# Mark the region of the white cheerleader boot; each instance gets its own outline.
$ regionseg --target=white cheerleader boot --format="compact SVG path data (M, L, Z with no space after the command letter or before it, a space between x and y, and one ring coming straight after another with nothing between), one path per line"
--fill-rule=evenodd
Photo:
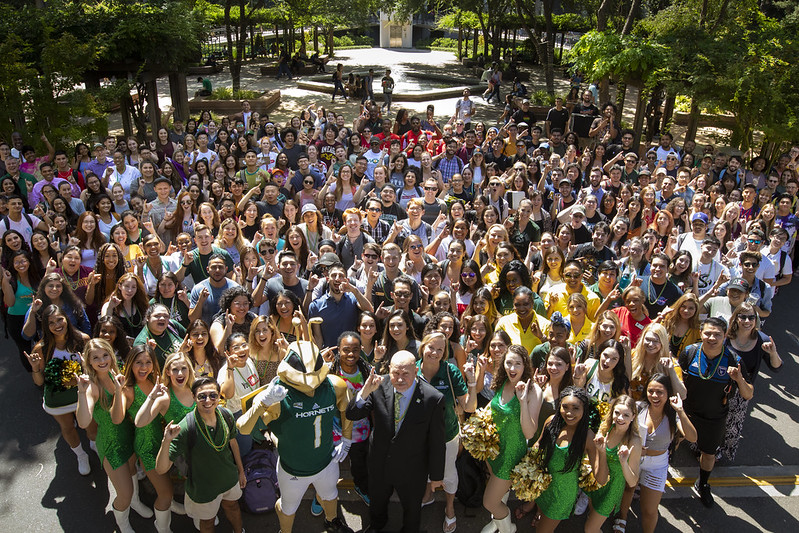
M171 526L171 510L167 509L162 511L157 509L154 510L155 516L155 527L158 533L172 533Z
M135 533L129 521L129 517L130 507L129 507L123 511L119 511L112 506L112 508L118 528L121 533Z
M495 521L498 523L499 533L514 533L518 530L516 526L512 521L511 513L507 513L509 514L505 518Z
M153 517L153 511L142 502L139 497L139 486L136 474L132 475L133 492L130 507L132 509L143 518L149 518Z
M499 530L499 524L498 520L494 519L492 514L492 520L482 529L480 533L497 533Z

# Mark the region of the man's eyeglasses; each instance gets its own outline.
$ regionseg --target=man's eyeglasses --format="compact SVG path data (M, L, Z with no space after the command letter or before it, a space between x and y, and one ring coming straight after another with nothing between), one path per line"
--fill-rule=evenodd
M761 242L761 240L759 239L748 239L748 243L753 244L760 244Z
M274 254L276 250L273 248L269 248L265 249L261 249L260 252L261 255L269 255Z
M394 292L393 295L398 298L409 298L411 297L411 293L409 292L402 291L400 292Z
M577 273L565 273L564 272L563 277L571 279L579 279L583 276L581 274Z
M199 393L197 396L197 400L201 402L203 402L207 400L214 401L218 400L219 398L219 394L215 392L212 392L208 393Z
M362 256L367 259L377 259L379 256L376 254L371 254L363 253Z

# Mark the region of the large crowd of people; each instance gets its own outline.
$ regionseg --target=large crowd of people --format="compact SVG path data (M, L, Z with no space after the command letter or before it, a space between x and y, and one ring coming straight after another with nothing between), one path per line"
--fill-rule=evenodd
M18 132L0 146L0 220L3 308L6 331L71 449L81 476L92 471L88 453L96 453L116 492L112 508L120 531L130 533L129 510L154 519L158 532L170 531L171 513L187 513L202 532L212 531L220 507L236 532L243 531L238 501L247 485L243 465L250 451L277 442L280 497L275 506L283 533L288 533L306 488L317 491L311 506L329 532L351 531L337 510L339 462L348 458L356 492L369 506L366 532L386 526L388 500L396 489L403 508L403 532L419 531L422 510L441 488L445 494L444 533L455 531L460 427L477 408L489 408L499 433L499 455L488 462L483 504L492 516L483 533L511 533L528 513L539 531L553 531L560 521L588 512L584 530L597 533L608 518L615 532L624 532L632 499L638 494L642 530L655 532L671 454L677 445L692 447L700 469L694 489L704 506L714 506L709 480L717 459L733 462L762 363L775 372L783 364L774 341L762 328L781 287L791 282L796 238L799 146L769 162L686 141L680 148L666 132L655 146L634 146L636 132L621 128L614 104L596 105L593 91L577 89L544 116L535 116L528 101L509 94L500 120L487 124L474 119L477 105L467 89L452 114L442 118L431 104L421 117L401 108L395 115L368 98L349 117L313 105L281 125L244 103L240 114L219 118L206 111L186 121L174 120L147 139L107 137L63 151L36 152ZM535 501L508 508L511 472L535 444L552 481ZM584 454L602 488L582 492L577 482ZM146 475L157 493L153 510L140 501L138 486ZM185 482L184 503L175 502L173 483ZM489 94L501 100L499 76ZM78 427L85 431L91 450L84 449Z

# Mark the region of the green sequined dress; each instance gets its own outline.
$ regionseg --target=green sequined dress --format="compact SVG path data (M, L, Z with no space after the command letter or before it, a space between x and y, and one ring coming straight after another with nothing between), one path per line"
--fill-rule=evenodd
M609 477L607 483L602 487L594 491L587 493L592 502L593 508L602 516L608 517L616 510L620 507L620 503L626 486L626 482L618 455L618 450L619 446L612 448L606 448L606 454L609 473Z
M141 461L145 471L149 471L155 469L156 460L163 436L164 430L163 417L158 415L151 423L144 427L135 427L134 446L134 451ZM136 415L148 396L135 384L134 391L134 398L132 403L128 410L131 420L135 420Z
M134 425L127 416L120 424L113 423L110 411L102 407L100 399L94 404L93 417L98 426L98 431L96 441L97 452L102 465L103 459L107 459L112 469L116 469L124 465L130 459L134 452ZM109 406L113 403L113 395L103 389L101 393Z
M501 404L501 388L490 402L492 417L500 437L499 454L495 459L488 461L494 475L500 479L509 480L511 471L521 460L527 452L527 440L522 431L520 419L520 403L515 394L507 404Z
M553 453L547 466L552 478L550 485L537 499L536 503L543 514L553 520L566 520L571 516L578 494L578 484L580 468L580 462L577 463L573 469L567 472L562 472L567 460L568 446L563 447L555 446Z
M164 420L164 424L173 423L177 424L190 412L195 408L195 402L188 406L183 405L180 401L174 394L171 388L169 390L170 402L169 406L163 418Z

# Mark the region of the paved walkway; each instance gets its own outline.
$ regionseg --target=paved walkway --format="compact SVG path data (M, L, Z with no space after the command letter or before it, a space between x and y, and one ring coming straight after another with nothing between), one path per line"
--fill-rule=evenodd
M337 63L343 63L345 74L352 70L363 71L371 67L375 68L377 80L374 85L375 92L380 93L379 80L385 67L390 67L395 80L404 82L404 72L411 71L450 75L454 84L474 75L470 70L463 67L452 52L409 49L394 49L372 48L343 50L336 52L335 58L327 65L330 73ZM281 105L270 114L274 120L284 123L309 105L323 105L351 119L358 111L358 101L345 103L339 99L331 105L328 95L297 88L296 81L260 75L260 67L271 61L259 60L243 64L241 85L242 89L261 91L281 89ZM399 102L392 106L394 111L402 107L423 114L428 103L436 105L436 117L447 120L454 113L456 98L447 98L428 102ZM485 103L478 93L472 97L477 103L474 119L494 126L502 112L502 105ZM622 120L632 125L638 90L628 88ZM530 81L526 83L530 93L545 89L544 71L538 67L530 70ZM171 104L167 79L162 77L158 81L160 106L164 109ZM230 70L226 69L222 72L209 76L214 88L231 86ZM697 143L713 143L713 136L724 131L713 128L700 128L697 137ZM563 77L561 71L556 70L555 85L557 94L565 95L569 89L569 80ZM195 76L188 76L188 88L190 96L201 87ZM109 121L111 130L121 129L120 115L116 113L111 116ZM684 126L674 126L672 130L679 144L685 131ZM611 87L611 95L615 98L615 88Z

